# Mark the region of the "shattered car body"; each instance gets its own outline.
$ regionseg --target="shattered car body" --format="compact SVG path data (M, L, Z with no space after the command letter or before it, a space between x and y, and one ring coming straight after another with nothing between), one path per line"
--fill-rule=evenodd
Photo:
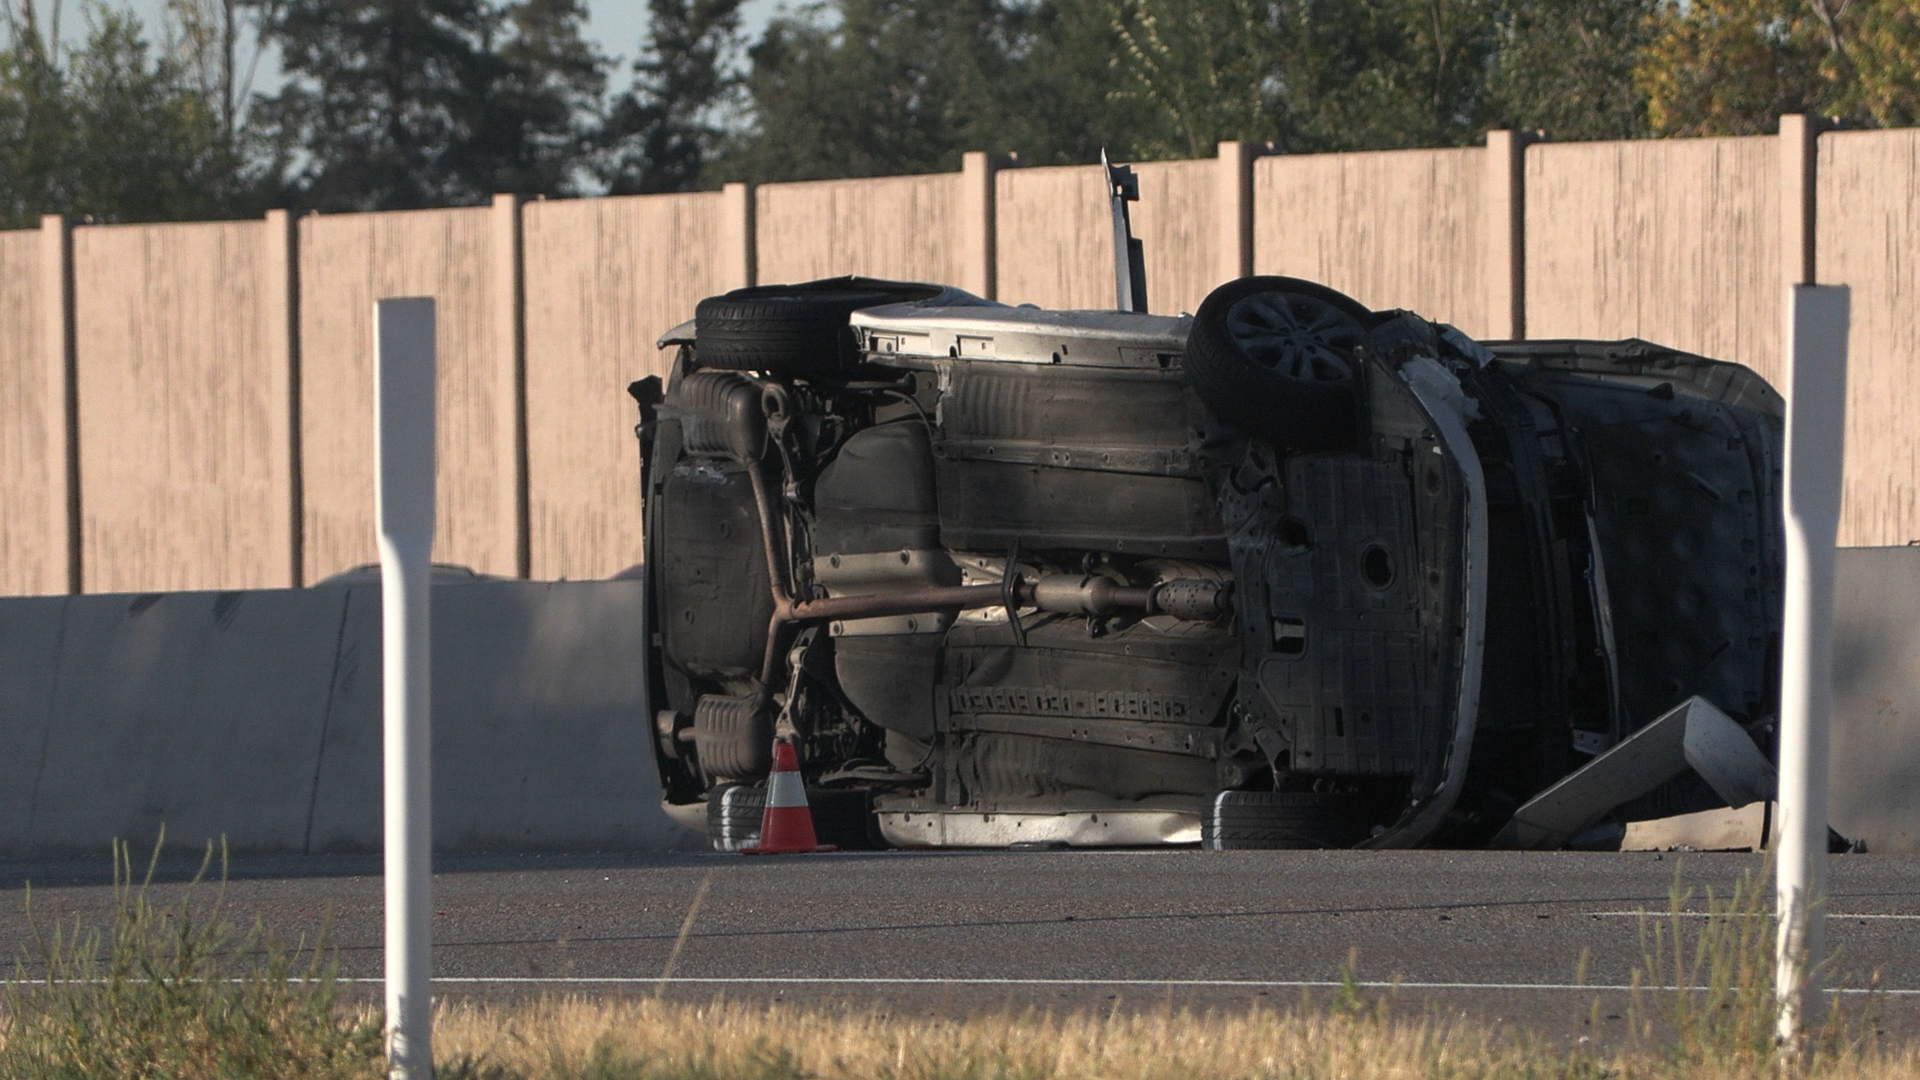
M775 736L795 741L823 840L905 846L1193 844L1219 847L1486 845L1528 800L1691 697L1705 697L1757 738L1776 710L1782 544L1778 514L1782 399L1750 370L1638 341L1481 343L1405 311L1376 312L1308 281L1252 277L1220 287L1192 317L1004 306L938 287L851 279L749 289L702 301L691 331L671 332L672 374L637 383L658 763L670 806L727 850L752 840ZM1605 809L1613 823L1723 804L1712 787L1688 773Z

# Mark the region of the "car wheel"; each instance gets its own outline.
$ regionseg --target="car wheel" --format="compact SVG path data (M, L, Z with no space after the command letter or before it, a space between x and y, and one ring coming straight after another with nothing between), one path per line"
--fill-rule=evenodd
M1350 847L1366 838L1369 826L1361 801L1350 796L1313 792L1228 791L1219 793L1207 807L1202 821L1202 846L1209 850L1276 849L1317 849Z
M721 852L736 852L757 843L761 830L765 799L764 789L745 784L722 783L710 790L707 797L706 832L713 850Z
M1186 379L1217 416L1241 430L1293 449L1326 450L1348 446L1354 438L1358 396L1353 353L1373 313L1352 298L1317 284L1284 277L1253 277L1233 281L1214 290L1202 303L1192 325L1185 362Z
M854 311L879 305L929 299L942 291L938 287L861 278L840 278L807 283L744 288L701 300L695 310L695 360L699 367L751 371L807 378L834 377L847 373L858 357L848 330L848 318Z

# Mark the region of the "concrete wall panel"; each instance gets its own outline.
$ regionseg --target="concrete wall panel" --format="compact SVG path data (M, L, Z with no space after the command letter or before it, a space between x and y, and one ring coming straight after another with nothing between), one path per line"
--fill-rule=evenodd
M48 596L0 600L0 745L7 749L0 756L0 854L22 851L33 827L32 810L53 725L58 668L68 596Z
M1061 166L1002 170L995 174L996 232L998 299L1012 304L1029 303L1052 308L1112 308L1115 300L1111 225L1103 175L1099 166ZM1154 295L1150 277L1149 298Z
M270 345L266 308L265 223L259 222L78 227L74 233L76 342L81 446L82 558L89 592L262 587L290 584L289 374L285 352Z
M953 173L760 185L755 191L755 220L759 257L758 280L764 283L794 282L847 274L960 285L965 270L959 233L961 174Z
M672 356L653 345L663 331L691 316L698 299L736 286L720 253L725 209L720 192L528 203L523 209L531 574L536 579L607 577L641 558L635 404L624 391L628 382L649 374L664 375Z
M495 236L490 207L305 217L300 222L301 435L305 517L305 580L310 581L377 558L373 512L372 307L378 297L431 296L438 300L438 514L434 558L508 576L517 571L516 398L512 343L500 340L503 321L495 316L504 290L491 246Z
M1002 170L995 174L996 191L998 299L1011 303L1032 303L1045 307L1109 309L1115 305L1115 277L1110 204L1102 171L1097 165ZM1220 202L1217 161L1206 159L1134 164L1143 197L1129 208L1134 235L1141 240L1146 262L1149 308L1157 313L1191 312L1217 282Z
M1220 283L1220 216L1229 210L1220 201L1219 162L1213 159L1135 164L1142 198L1129 208L1134 234L1141 239L1146 262L1149 306L1154 313L1192 313L1212 288ZM1110 221L1110 209L1102 205Z
M1781 280L1779 141L1771 136L1574 144L1535 144L1526 149L1526 300L1529 337L1639 338L1751 366L1778 385L1783 284Z
M1920 854L1920 637L1913 633L1914 612L1920 611L1920 547L1842 549L1836 562L1834 648L1834 714L1831 730L1831 773L1830 812L1833 826L1847 836L1866 839L1870 853Z
M282 590L0 599L0 725L0 855L104 850L113 838L150 847L164 824L169 845L192 848L224 836L234 851L377 851L382 837L381 595L377 584ZM440 850L668 850L698 846L700 838L665 818L653 759L643 660L640 582L488 582L438 586L433 590L435 845Z
M54 488L55 464L64 437L61 417L49 414L50 397L41 338L41 235L39 230L0 231L0 595L65 592L66 555L61 540L50 531L54 509L66 494Z
M1407 308L1433 319L1453 323L1469 334L1483 334L1488 323L1484 230L1485 149L1465 148L1263 157L1253 162L1254 272L1295 276L1324 283L1378 309Z
M1852 305L1846 474L1840 542L1849 545L1904 544L1920 537L1920 364L1920 192L1920 130L1827 133L1818 140L1817 275L1820 282L1849 285Z
M102 850L117 837L137 850L151 847L163 824L170 844L195 847L224 836L234 850L303 851L335 650L346 605L339 590L278 591L87 596L68 599L52 711L54 721L42 760L26 845L33 851Z
M673 823L662 813L645 684L641 582L491 583L437 587L434 591L434 845L440 850L665 850L698 845L699 838ZM319 776L310 851L377 850L381 838L380 600L377 588L359 586L337 592L352 592Z

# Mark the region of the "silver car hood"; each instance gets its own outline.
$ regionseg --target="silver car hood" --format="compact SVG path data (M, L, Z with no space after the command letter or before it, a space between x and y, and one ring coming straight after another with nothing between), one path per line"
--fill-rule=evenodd
M1167 367L1176 366L1185 351L1191 316L1163 316L1112 310L1061 311L1026 307L980 306L939 306L929 303L881 305L853 313L850 322L868 359L883 361L890 356L932 359L977 358L1019 363Z

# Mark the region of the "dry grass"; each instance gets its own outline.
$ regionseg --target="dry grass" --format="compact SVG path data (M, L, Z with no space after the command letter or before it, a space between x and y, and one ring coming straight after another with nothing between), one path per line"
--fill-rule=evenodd
M1338 1078L1342 1080L1584 1078L1737 1080L1783 1076L1816 1080L1880 1080L1920 1076L1920 1046L1889 1045L1878 1033L1873 1003L1833 1012L1784 1065L1773 1040L1772 927L1763 875L1748 874L1727 897L1708 893L1700 906L1676 884L1666 916L1642 919L1642 954L1622 1045L1602 1050L1584 1042L1566 1048L1525 1030L1433 1016L1396 1017L1349 974L1327 1004L1229 1013L1025 1014L949 1020L901 1018L870 1010L718 1002L707 1006L572 997L509 1005L465 1003L442 1007L435 1026L444 1075L495 1080L641 1080L853 1078L880 1080L1240 1080L1244 1078Z
M1308 1078L1383 1080L1494 1078L1621 1078L1729 1080L1779 1076L1772 1054L1698 1052L1672 1044L1643 1044L1607 1053L1560 1049L1519 1031L1427 1018L1394 1019L1375 1010L1271 1010L1205 1015L1177 1012L1055 1018L1039 1015L987 1017L958 1021L890 1018L874 1012L731 1004L694 1006L645 1000L614 1002L569 998L514 1005L455 1004L441 1009L435 1030L445 1077L668 1080L733 1077L772 1080L808 1077L889 1080L988 1080ZM1876 1080L1920 1076L1920 1052L1857 1046L1818 1055L1805 1074L1823 1080Z
M1771 932L1762 890L1751 877L1728 898L1707 897L1708 918L1681 917L1691 898L1676 891L1669 918L1648 919L1626 1041L1618 1047L1560 1046L1527 1031L1435 1016L1396 1016L1351 978L1323 1004L1225 1013L1016 1014L947 1020L893 1016L876 1009L562 998L496 1004L468 1001L442 1004L435 1020L440 1080L866 1080L1243 1080L1247 1078L1424 1078L1724 1080L1793 1074L1815 1080L1880 1080L1920 1076L1920 1047L1885 1044L1867 1015L1834 1016L1784 1071L1772 1046ZM325 945L288 948L225 921L217 889L157 908L118 851L115 919L103 932L75 925L39 928L32 956L0 990L0 1080L374 1080L383 1074L378 1011L338 1000Z

